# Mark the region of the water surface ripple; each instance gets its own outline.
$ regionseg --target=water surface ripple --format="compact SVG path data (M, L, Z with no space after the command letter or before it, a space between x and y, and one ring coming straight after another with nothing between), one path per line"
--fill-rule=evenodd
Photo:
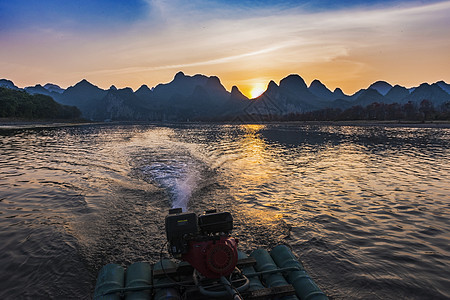
M0 299L91 299L98 270L106 263L115 262L125 266L135 261L158 261L165 240L164 217L170 207L182 207L199 213L211 207L232 211L235 221L234 235L238 237L240 250L249 251L258 247L270 248L281 242L289 245L321 288L333 299L449 299L450 292L450 128L436 128L305 125L101 125L32 129L0 129L0 265Z

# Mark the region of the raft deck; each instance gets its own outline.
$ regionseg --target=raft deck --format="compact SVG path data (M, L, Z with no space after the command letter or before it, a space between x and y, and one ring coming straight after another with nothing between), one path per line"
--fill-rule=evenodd
M239 250L239 258L234 272L227 280L202 278L188 262L178 262L168 259L164 259L154 264L143 262L138 262L131 265L126 269L116 264L109 264L100 269L93 299L129 300L144 299L152 300L175 299L233 299L233 295L238 295L243 299L274 299L293 300L297 299L306 300L324 300L328 298L320 289L309 276L302 265L286 245L278 245L269 252L263 249L256 249L248 256Z

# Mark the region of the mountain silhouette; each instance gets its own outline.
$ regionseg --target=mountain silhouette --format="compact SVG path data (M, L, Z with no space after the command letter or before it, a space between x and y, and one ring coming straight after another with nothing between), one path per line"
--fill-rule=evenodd
M164 112L164 120L189 120L201 118L211 118L216 117L221 113L220 109L226 104L226 100L230 99L230 95L220 82L219 78L215 76L207 77L208 76L198 74L193 76L187 76L182 72L178 72L174 77L172 81L166 84L158 84L151 92L148 88L142 87L138 90L140 99L153 104L154 108Z
M137 91L136 89L135 95L140 99L150 99L152 96L152 92L148 86L146 85L142 85Z
M450 94L450 84L448 84L443 81L438 81L436 84L443 90L447 93Z
M14 90L22 90L14 84L11 80L4 79L0 79L0 87L2 87Z
M64 92L64 89L63 89L59 86L55 84L49 83L48 83L43 86L43 87L50 92L51 92L59 93L60 94Z
M377 91L382 95L384 96L389 92L392 87L392 85L384 81L377 81L369 86L368 89L373 89Z
M305 82L300 76L296 74L292 74L281 80L278 90L278 96L272 99L273 102L274 100L279 108L285 113L299 113L316 109L320 107L320 98L316 96L309 91Z
M106 96L108 92L92 84L85 79L72 86L68 88L59 96L55 100L63 104L68 105L72 105L78 107L82 112L84 118L95 120L100 120L95 116L99 116L98 115L97 111L102 108L101 100Z
M43 86L39 84L21 89L8 79L0 79L0 86L10 89L23 90L30 94L42 94L50 96L59 103L78 107L81 111L84 118L95 120L129 120L162 121L213 120L258 120L255 116L268 116L268 118L298 114L329 108L334 109L346 109L356 106L364 107L374 102L388 104L395 103L404 104L409 102L419 104L424 100L430 101L436 108L450 101L450 85L442 81L431 84L424 83L417 87L408 89L399 85L394 86L384 81L376 81L366 89L361 89L352 95L345 95L340 88L336 88L333 92L317 79L311 82L309 88L299 74L292 74L282 79L279 84L270 81L265 92L256 98L250 100L234 85L229 93L222 84L217 76L208 76L200 74L189 76L179 71L170 82L158 84L153 89L144 84L134 92L131 88L117 89L113 84L108 90L104 90L84 79L65 90L54 84L49 83Z
M387 94L385 96L385 103L404 103L403 99L407 99L405 98L410 94L409 90L404 87L397 85L395 85L395 86L391 88Z
M249 119L244 119L244 121L250 120L251 121L255 121L254 116L267 115L265 116L279 115L283 113L282 109L279 105L279 99L283 98L280 88L274 81L270 81L266 90L266 91L259 96L252 100L249 100L248 105L245 106L244 113ZM242 118L244 116L238 116Z
M343 93L343 91L339 88L335 88L335 91L334 89L333 93L338 101L339 99L344 100L348 102L352 100L352 96L347 95Z
M308 88L311 93L320 98L325 99L331 101L338 99L337 95L329 90L325 85L318 80L316 79L311 83L309 88Z
M153 97L157 99L161 102L172 101L177 102L181 98L186 97L190 95L194 92L196 86L202 86L206 85L208 77L199 74L192 76L186 76L183 72L179 71L175 76L172 81L166 84L158 84L153 90Z
M49 95L52 93L39 84L38 84L33 87L25 87L25 91L30 94L32 95L36 94L40 94Z
M375 89L369 88L361 93L353 104L363 106L363 107L375 102L383 102L384 98L382 94L377 90Z
M241 115L244 110L251 104L253 100L249 100L246 96L241 93L237 86L233 86L231 90L230 96L224 106L224 111L222 115L225 119L233 119L233 116L237 116Z
M63 93L62 101L67 102L73 104L80 104L80 103L84 104L90 101L101 99L107 94L107 91L100 88L92 84L85 79L72 86L66 89Z
M157 113L145 105L145 102L141 101L137 95L133 92L131 88L118 89L113 87L108 90L106 95L98 103L93 114L93 119L100 120L131 120L148 121L157 118Z
M424 83L419 86L420 87L415 88L413 92L409 95L403 99L403 102L407 102L409 101L418 103L423 100L428 100L436 105L440 105L446 102L450 101L450 95L446 92L436 83L432 84Z

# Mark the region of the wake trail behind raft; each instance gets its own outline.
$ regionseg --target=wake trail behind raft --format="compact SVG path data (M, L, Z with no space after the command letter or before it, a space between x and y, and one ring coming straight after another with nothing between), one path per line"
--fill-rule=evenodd
M171 160L155 161L140 167L140 169L146 180L154 182L162 188L168 191L170 195L172 203L172 208L180 207L186 212L191 195L198 185L200 178L200 173L193 162L185 161L180 161L172 158Z

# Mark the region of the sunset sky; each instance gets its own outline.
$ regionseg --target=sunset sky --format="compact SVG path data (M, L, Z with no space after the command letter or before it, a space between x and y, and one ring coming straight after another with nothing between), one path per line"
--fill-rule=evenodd
M271 79L276 82L294 72L303 77L308 85L315 79L320 79L330 90L340 86L349 95L379 79L408 87L415 86L423 82L450 81L450 1L368 1L356 0L340 1L330 0L308 1L194 0L187 1L167 0L128 0L118 1L96 0L63 1L57 0L0 0L0 78L10 79L20 87L51 82L66 88L84 79L104 89L114 84L117 88L128 87L136 89L144 83L150 87L171 81L179 70L188 75L201 74L218 76L228 91L234 84L249 97L252 89L265 88Z

